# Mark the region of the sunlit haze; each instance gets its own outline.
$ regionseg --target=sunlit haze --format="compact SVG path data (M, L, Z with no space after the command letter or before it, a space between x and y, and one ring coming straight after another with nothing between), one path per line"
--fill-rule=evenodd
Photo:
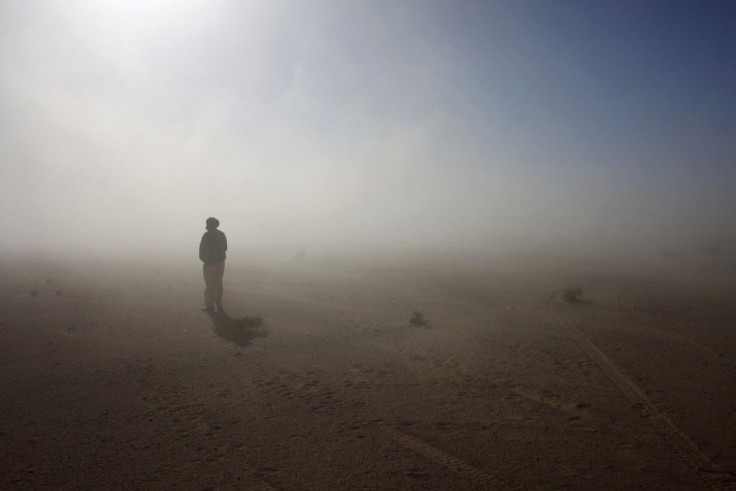
M496 2L374 1L370 2L84 1L1 1L0 6L0 222L3 250L193 253L208 216L218 217L233 247L299 250L354 248L490 249L523 247L600 249L727 248L735 243L736 72L733 37L736 15L732 2Z

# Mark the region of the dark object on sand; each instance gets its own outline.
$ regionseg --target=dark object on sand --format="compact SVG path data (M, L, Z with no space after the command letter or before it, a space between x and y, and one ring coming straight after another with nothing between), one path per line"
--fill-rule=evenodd
M409 321L412 325L423 327L429 327L429 323L421 312L417 311L416 310L413 314L413 315Z
M240 319L234 319L233 322L234 326L242 328L246 328L255 329L259 328L263 326L263 318L259 315L250 317L246 316Z
M234 319L225 312L222 311L210 314L215 328L215 332L220 338L240 346L249 346L254 338L265 337L268 333L266 329L264 321L260 315L250 317L248 316L238 319Z
M578 287L571 287L565 288L562 292L562 299L569 303L583 303L582 294L582 288Z
M33 297L37 296L40 293L36 290L32 290L30 293L30 296Z
M56 295L58 296L62 295L62 291L61 289L57 289L55 292Z

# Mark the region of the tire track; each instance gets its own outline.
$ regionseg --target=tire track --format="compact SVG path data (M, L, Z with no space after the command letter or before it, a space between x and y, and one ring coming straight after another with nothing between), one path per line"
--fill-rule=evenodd
M381 427L389 438L408 449L423 456L428 459L445 467L458 474L482 484L492 489L519 489L519 486L513 486L497 477L490 474L480 469L464 460L454 456L435 446L419 438L382 423Z
M407 433L387 424L382 419L373 419L371 420L352 420L351 424L366 426L374 426L382 429L384 436L406 448L428 459L445 467L458 474L481 484L488 488L513 489L506 483L462 459L454 456L416 436ZM322 386L317 373L311 378L305 377L297 373L289 372L294 380L293 389L297 391L318 396L323 393ZM360 369L361 374L366 373Z
M702 452L695 442L677 427L673 421L659 410L656 406L626 373L625 370L608 357L574 325L557 312L552 303L557 296L559 292L554 292L549 298L547 303L550 311L580 348L591 358L606 376L632 403L649 423L672 448L679 457L712 489L736 489L736 484L730 473L718 470L710 458Z

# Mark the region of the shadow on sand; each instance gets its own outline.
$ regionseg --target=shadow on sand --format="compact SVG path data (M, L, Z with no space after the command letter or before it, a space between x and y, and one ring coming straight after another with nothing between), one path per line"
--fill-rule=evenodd
M263 319L259 316L250 317L246 316L239 319L233 319L230 315L225 312L209 313L213 323L215 333L223 339L239 346L247 346L251 344L251 340L257 338L267 336L268 333L264 325Z

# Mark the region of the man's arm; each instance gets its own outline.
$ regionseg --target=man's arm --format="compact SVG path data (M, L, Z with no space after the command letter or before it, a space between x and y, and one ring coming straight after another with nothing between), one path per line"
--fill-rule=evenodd
M200 242L199 251L199 259L203 262L205 262L205 239L204 234Z

